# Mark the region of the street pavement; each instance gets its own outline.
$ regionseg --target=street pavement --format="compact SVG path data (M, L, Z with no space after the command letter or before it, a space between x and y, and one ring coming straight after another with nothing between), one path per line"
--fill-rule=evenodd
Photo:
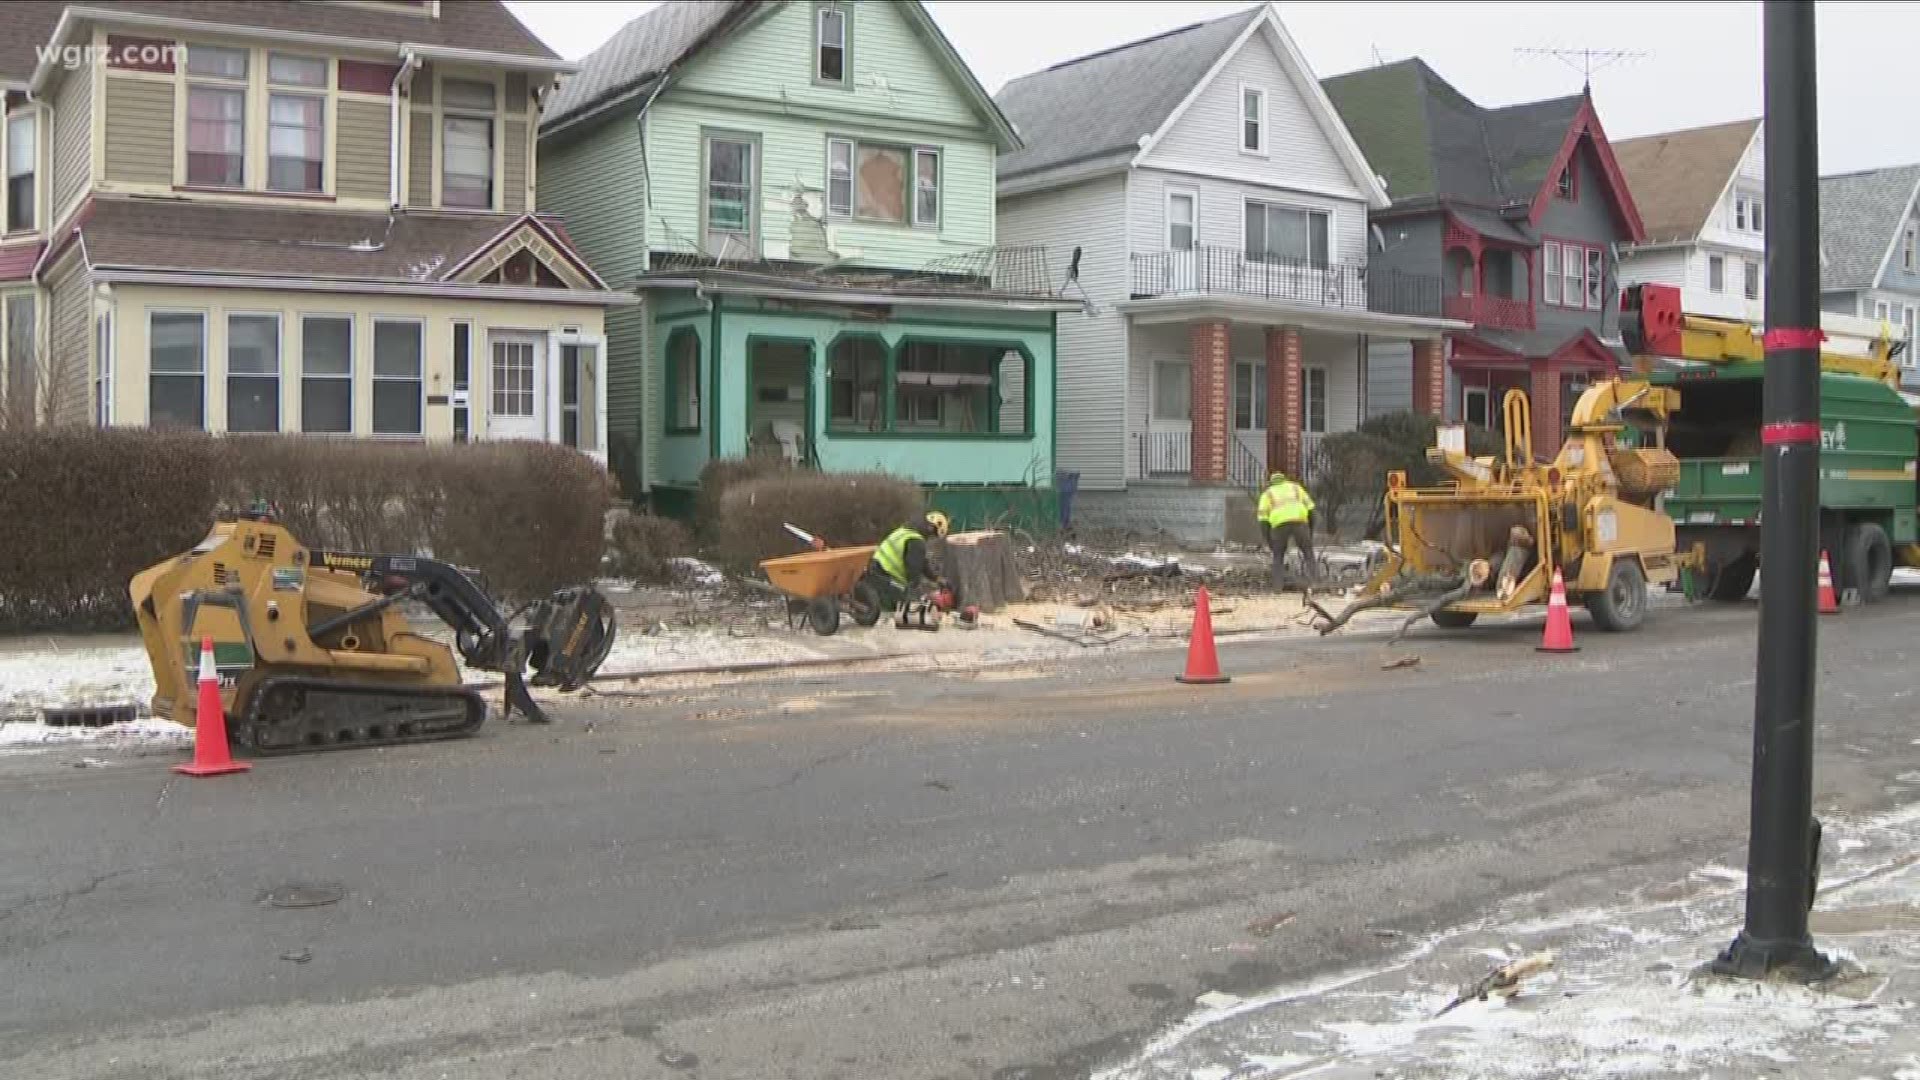
M1580 653L1537 654L1538 625L1420 633L1390 649L1376 638L1222 643L1229 686L1179 686L1177 651L1138 652L975 672L847 676L828 672L570 701L550 728L495 724L469 742L263 760L248 775L196 782L168 772L177 752L64 750L0 757L0 1076L294 1078L987 1077L1014 1080L1078 1077L1125 1059L1210 991L1241 995L1387 955L1406 937L1450 926L1535 889L1594 901L1719 860L1740 866L1750 745L1754 606L1658 609L1640 633L1605 636L1576 614ZM1823 620L1818 805L1869 814L1919 794L1907 629L1920 596ZM270 902L293 884L337 887L339 900L293 909Z

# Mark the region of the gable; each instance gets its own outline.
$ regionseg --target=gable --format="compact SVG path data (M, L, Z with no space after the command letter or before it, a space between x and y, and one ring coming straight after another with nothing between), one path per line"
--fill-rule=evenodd
M1608 140L1590 101L1586 99L1566 132L1563 144L1540 177L1529 217L1537 226L1554 200L1557 177L1579 154L1590 161L1599 183L1597 194L1603 195L1621 227L1621 239L1635 244L1646 240L1644 226Z
M708 47L688 65L676 85L679 90L717 94L901 122L921 122L992 130L991 119L974 103L972 89L948 70L937 45L903 4L846 2L831 5L813 0L788 0L766 6L762 13ZM816 12L823 6L836 6L847 14L847 77L843 85L820 84L814 78Z
M605 285L593 272L551 238L531 219L523 219L474 252L445 275L446 280L463 284L487 284L583 290L605 289Z
M1543 209L1535 223L1543 236L1599 242L1628 242L1630 229L1606 189L1606 176L1590 140L1583 136L1578 142L1574 154L1564 161L1573 171L1574 199L1564 198L1555 193L1555 180L1548 180L1545 186L1548 194Z
M1209 163L1239 174L1270 176L1275 184L1357 196L1361 189L1338 153L1316 110L1268 34L1256 31L1213 74L1172 121L1140 163L1147 166ZM1267 150L1259 156L1241 151L1242 91L1254 87L1266 94Z

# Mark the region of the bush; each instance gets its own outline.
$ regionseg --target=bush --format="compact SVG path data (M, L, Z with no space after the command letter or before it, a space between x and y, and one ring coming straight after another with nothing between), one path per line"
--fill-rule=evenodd
M797 553L802 544L782 526L790 522L836 547L876 543L890 531L926 512L922 489L910 481L880 473L829 473L784 469L779 472L732 485L721 499L715 554L726 568L742 573L751 573L762 559Z
M423 553L480 571L484 584L500 599L517 602L592 578L601 559L610 489L604 472L590 460L566 448L530 443L430 446L268 436L218 439L195 433L61 428L0 432L0 576L0 631L115 628L131 624L126 588L133 573L193 547L223 509L239 509L262 497L278 504L288 529L308 547L395 553Z
M694 508L694 527L700 539L709 546L718 545L725 523L721 506L728 490L741 483L796 472L783 457L761 455L736 458L721 458L710 460L701 470Z
M608 569L612 576L641 582L666 583L673 579L673 558L691 555L695 549L692 531L680 521L648 513L622 513L616 513L612 533L612 557Z
M1411 486L1431 486L1445 479L1445 473L1426 459L1426 450L1434 445L1439 422L1433 417L1403 411L1370 418L1355 430L1329 435L1321 441L1314 464L1312 489L1319 515L1328 528L1336 528L1345 509L1368 507L1363 533L1372 537L1381 527L1380 501L1388 471L1405 471ZM1499 435L1484 428L1469 425L1467 432L1468 451L1475 456L1502 453L1503 443Z

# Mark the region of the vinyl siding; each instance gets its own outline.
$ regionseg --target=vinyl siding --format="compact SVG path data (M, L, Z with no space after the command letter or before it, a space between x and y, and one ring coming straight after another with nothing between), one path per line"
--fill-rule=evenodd
M1128 333L1125 318L1112 306L1128 293L1128 259L1125 245L1126 179L1118 176L1000 201L999 234L1004 245L1046 245L1050 258L1067 259L1075 245L1082 248L1080 284L1098 305L1095 316L1073 311L1058 316L1057 468L1080 472L1083 489L1118 489L1125 485L1129 460L1127 363Z
M67 256L47 277L47 294L51 366L47 408L50 422L57 424L89 424L92 419L92 359L88 278L77 250Z
M52 195L50 214L56 215L74 203L89 186L92 163L92 72L86 71L67 73L53 95L54 116L51 147Z
M1240 250L1245 246L1244 205L1249 199L1328 212L1330 257L1336 261L1364 261L1367 257L1365 203L1308 194L1280 187L1190 176L1145 168L1134 170L1129 179L1129 240L1132 251L1142 253L1165 251L1166 192L1169 186L1199 191L1198 244Z
M431 207L433 203L434 161L433 149L434 133L433 112L417 110L412 112L409 127L407 204L412 207Z
M389 169L391 114L386 104L341 98L337 107L336 160L336 195L342 199L370 199L385 202L390 198Z
M512 213L524 212L527 208L529 152L529 126L525 120L507 119L502 122L503 139L502 154L502 204L505 211Z
M105 118L104 179L112 182L171 187L174 175L175 89L171 82L109 77L105 81Z
M1575 156L1577 199L1567 200L1550 195L1538 230L1544 238L1575 241L1604 250L1625 238L1605 192L1605 181L1588 143L1583 140ZM1607 265L1602 287L1601 308L1572 308L1541 302L1535 305L1537 330L1554 341L1564 340L1588 328L1604 339L1618 334L1617 268ZM1544 256L1536 259L1533 284L1537 288L1545 266ZM1737 288L1737 280L1729 280Z
M1357 182L1336 151L1300 84L1289 72L1272 40L1264 30L1256 32L1203 89L1142 164L1208 165L1226 172L1258 177L1280 187L1298 184L1321 190L1358 193ZM1241 151L1241 86L1262 88L1267 93L1267 153L1263 156Z

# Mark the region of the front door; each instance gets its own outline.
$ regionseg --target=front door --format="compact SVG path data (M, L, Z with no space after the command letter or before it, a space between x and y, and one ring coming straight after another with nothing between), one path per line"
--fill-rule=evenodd
M497 330L490 335L489 404L488 438L495 440L544 440L546 344L545 335Z

